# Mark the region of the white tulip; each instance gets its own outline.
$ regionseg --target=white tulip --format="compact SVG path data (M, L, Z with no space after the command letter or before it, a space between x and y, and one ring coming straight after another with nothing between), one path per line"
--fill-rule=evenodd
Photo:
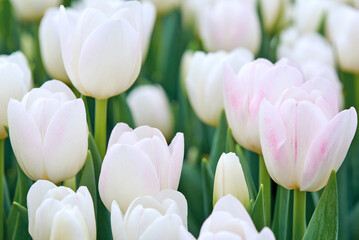
M24 96L21 102L11 99L8 106L8 119L11 144L18 162L21 168L28 177L34 180L44 179L52 181L56 183L74 177L83 166L86 159L88 143L88 130L86 118L86 111L82 99L77 99L70 89L63 83L56 80L45 82L41 87L33 89Z
M268 227L264 227L259 234L254 224L248 213L245 208L240 201L231 195L226 196L221 198L215 205L211 215L206 219L201 228L200 233L198 240L246 240L255 239L276 240L273 233Z
M134 88L130 93L127 98L127 102L130 108L136 126L138 127L143 125L147 125L151 127L158 128L165 136L168 140L172 135L173 131L173 121L169 101L165 92L160 85L144 85Z
M42 59L44 66L49 74L52 78L60 80L67 83L70 83L69 77L67 75L64 65L62 57L60 41L60 25L59 20L60 10L52 8L47 10L44 16L41 21L39 29L39 40Z
M72 83L82 94L100 99L105 99L119 94L125 91L132 85L139 75L141 65L142 47L142 12L140 3L135 1L130 1L126 2L121 2L117 5L109 4L105 6L100 10L97 8L86 8L77 19L73 17L62 7L60 11L60 34L62 54L66 71Z
M246 49L240 48L228 53L222 51L214 53L210 53L206 54L202 52L196 52L192 57L185 83L189 99L192 106L198 117L204 122L209 125L216 126L220 119L221 112L224 107L223 98L223 91L222 91L224 83L223 69L222 68L224 63L228 64L232 67L233 71L238 72L241 67L246 63L250 62L253 58L253 54Z
M169 189L160 192L154 195L139 197L134 200L129 207L124 216L123 215L116 201L113 201L111 208L111 226L113 234L113 238L116 240L135 240L139 239L144 240L154 239L163 240L171 239L176 240L191 240L195 238L187 231L187 203L185 197L179 192Z
M8 136L3 126L8 126L7 111L8 103L11 98L19 100L30 90L32 84L31 81L31 72L27 61L22 52L16 52L8 56L6 55L0 55L0 139L6 138Z
M73 240L83 239L94 240L96 239L96 226L93 202L90 194L87 188L82 186L75 192L69 188L61 186L57 188L55 184L45 180L40 180L33 184L28 193L27 199L29 226L29 233L34 240L58 240L62 239Z

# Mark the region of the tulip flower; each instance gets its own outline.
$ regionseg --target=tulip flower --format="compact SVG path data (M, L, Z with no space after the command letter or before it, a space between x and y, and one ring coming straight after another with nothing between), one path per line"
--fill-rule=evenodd
M82 94L100 99L105 99L119 94L127 90L135 81L140 71L142 50L141 44L142 34L142 25L137 16L141 11L141 6L139 2L132 1L121 3L121 8L109 8L105 10L101 10L94 8L87 8L77 17L71 16L65 8L61 6L60 13L60 38L63 61L67 73L72 83Z
M47 71L52 78L60 80L65 82L70 83L69 77L67 75L62 58L61 48L60 41L60 30L59 28L60 24L59 20L60 10L52 8L47 10L44 16L41 20L39 31L39 40L42 60Z
M7 138L7 134L3 126L8 126L7 111L8 103L11 98L19 100L30 90L32 84L31 81L31 72L27 61L22 52L16 52L8 56L6 55L0 55L0 139Z
M264 227L259 234L252 220L247 212L245 208L240 201L231 195L227 195L221 198L215 205L211 215L206 219L201 228L200 233L198 240L235 240L240 239L244 240L255 239L260 239L273 240L275 239L274 235L268 227Z
M169 101L165 92L160 85L155 86L153 85L145 85L134 88L130 93L127 98L127 102L130 108L136 126L138 127L143 125L147 125L152 127L157 128L165 135L166 139L168 139L172 136L173 128L173 121Z
M224 106L223 101L223 81L223 72L222 67L223 63L229 64L236 73L244 64L253 60L253 54L245 48L240 48L228 53L222 51L214 53L210 53L206 54L202 52L196 52L191 59L187 75L185 80L188 96L192 107L199 118L208 125L215 126L219 123L221 113Z
M345 157L355 133L357 125L357 114L354 108L338 113L338 109L336 103L337 99L335 88L329 80L317 78L305 83L300 87L289 89L275 106L266 100L262 101L259 117L259 124L260 140L265 163L269 173L273 180L277 183L288 189L298 189L301 191L317 191L325 186L333 169L337 171Z
M76 193L71 189L63 186L58 187L54 184L45 180L39 180L31 186L27 196L27 200L29 225L29 233L34 240L62 239L73 240L81 239L96 240L96 226L93 202L87 187L81 186Z
M277 50L277 54L278 58L282 58L286 57L295 61L301 65L305 64L309 61L317 61L332 67L335 67L335 55L332 47L328 41L322 36L317 33L308 33L301 35L297 31L296 29L289 29L281 34L281 40Z
M179 192L170 189L166 189L154 195L145 196L136 198L130 205L124 216L123 215L116 201L113 201L111 207L111 226L114 240L135 240L139 239L143 240L152 239L165 240L169 239L178 240L194 240L194 238L187 230L187 203L185 197Z
M359 31L358 27L359 21L359 10L345 5L333 9L329 14L327 22L327 34L329 38L332 42L337 52L338 60L340 68L345 71L358 75L359 73L359 52L353 49L357 49L357 40L359 36Z
M219 199L226 195L230 194L240 200L243 205L247 208L249 203L249 194L247 186L241 164L240 165L239 158L233 153L229 153L227 154L223 153L220 158L217 164L214 181L213 203L215 204Z
M88 131L86 119L86 111L82 99L77 99L70 89L64 83L54 80L45 82L40 88L33 89L24 96L21 102L11 99L8 106L8 119L11 144L18 162L21 168L28 177L34 180L45 179L56 183L74 177L84 164L86 159L88 143Z
M166 140L163 135L158 129L145 126L139 127L133 130L124 123L118 123L113 130L110 137L106 154L103 162L99 179L99 190L100 196L106 207L110 210L112 202L116 200L122 211L125 212L129 205L136 197L154 194L161 190L169 188L177 191L182 167L184 151L184 141L182 132L177 134L168 147Z
M223 50L230 51L239 47L243 47L248 49L255 54L256 54L259 49L261 38L260 26L254 3L253 5L250 1L226 0L228 1L216 1L213 5L209 4L205 5L202 13L199 19L199 25L200 35L205 48L208 51L214 51Z
M20 20L25 21L35 21L40 19L48 8L59 6L60 0L11 0L12 7L14 10L16 15Z
M294 25L299 29L301 33L310 32L316 32L320 30L321 25L326 17L328 13L331 9L335 9L337 5L337 1L319 0L297 0L294 6L293 19L294 17Z
M261 154L261 148L259 136L258 115L261 101L265 99L274 104L282 93L287 89L293 86L298 86L303 83L303 74L287 60L283 59L274 65L266 59L259 59L244 65L240 70L237 77L230 67L225 67L225 80L224 103L228 124L231 128L233 136L237 142L243 147Z

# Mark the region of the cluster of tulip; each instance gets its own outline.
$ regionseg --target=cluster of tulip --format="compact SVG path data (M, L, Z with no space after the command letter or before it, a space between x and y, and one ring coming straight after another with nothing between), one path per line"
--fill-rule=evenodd
M355 239L359 234L356 225L359 221L359 194L357 154L350 145L359 145L355 135L357 127L357 113L354 107L359 106L359 49L356 45L359 39L359 1L321 0L148 0L141 1L107 0L4 0L0 2L0 51L9 55L0 55L0 239L143 239L207 240L212 239L338 239ZM344 170L336 174L343 163Z

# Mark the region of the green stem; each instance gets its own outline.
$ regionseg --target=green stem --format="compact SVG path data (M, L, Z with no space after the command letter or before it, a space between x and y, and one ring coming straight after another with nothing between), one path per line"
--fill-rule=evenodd
M265 210L265 214L266 214L265 218L266 222L266 226L270 226L271 222L271 180L267 170L266 167L263 157L264 156L260 154L259 156L260 168L259 166L260 176L259 178L260 184L263 184L263 191Z
M293 213L293 240L302 240L303 237L306 229L306 192L301 192L300 190L296 189L294 191Z
M4 144L5 140L1 138L0 143L0 240L2 240L4 237L4 221L5 217L4 204L4 180L5 176L4 167Z
M96 99L95 102L95 141L97 145L101 158L103 159L106 149L106 132L107 112L107 99Z

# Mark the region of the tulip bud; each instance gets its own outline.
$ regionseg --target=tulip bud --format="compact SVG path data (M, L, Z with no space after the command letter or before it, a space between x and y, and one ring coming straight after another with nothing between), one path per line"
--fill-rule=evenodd
M165 92L160 85L155 86L153 85L145 85L137 87L131 91L127 98L127 102L130 108L136 126L138 127L143 125L147 125L151 127L158 128L165 136L167 140L172 136L173 130L173 121L169 101Z
M240 200L243 205L247 208L249 203L249 194L247 186L241 164L240 165L239 158L233 153L229 153L227 154L223 153L220 158L217 165L215 174L213 196L213 204L216 204L217 201L224 196L230 194Z
M336 92L335 88L329 80L318 78L306 82L300 87L290 89L284 93L281 99L275 106L264 99L261 105L259 116L259 126L260 140L265 163L268 171L272 179L277 183L288 189L300 189L300 191L317 191L325 186L333 169L337 172L345 157L355 133L357 125L357 113L353 107L338 113Z
M103 162L99 179L99 190L100 196L106 207L110 209L113 201L116 200L122 211L125 212L129 205L136 197L155 194L161 190L169 188L177 191L182 167L184 151L184 141L182 132L177 134L168 147L166 140L162 134L158 129L145 126L139 127L133 130L124 123L118 123L113 130L110 137L106 154Z
M20 20L25 21L35 21L40 19L48 8L59 6L60 0L11 0L11 3L16 15Z
M61 186L57 188L55 184L44 180L39 180L31 186L27 196L28 215L29 223L29 233L34 240L61 239L65 239L72 240L81 239L96 240L96 226L93 202L87 187L81 186L76 193L69 188Z
M144 240L149 239L167 240L165 239L182 240L194 240L193 236L187 231L187 203L185 197L179 192L170 189L166 189L154 195L145 196L136 198L130 205L124 216L123 215L116 201L113 201L111 207L111 226L114 240L142 239Z
M357 40L359 36L359 31L358 27L359 21L359 10L348 6L341 6L332 10L329 14L327 22L327 30L329 39L331 40L337 52L338 60L340 68L345 71L356 74L359 74L359 51L356 51L358 41Z
M29 66L27 61L24 55L20 52L16 52L8 56L4 55L0 55L0 139L7 138L7 134L4 127L8 125L7 113L7 109L10 98L19 100L24 96L26 92L30 90L31 86L31 74Z
M329 42L323 37L317 33L309 33L299 36L299 33L294 29L290 29L281 33L281 39L279 47L278 45L277 54L278 58L282 58L285 57L293 60L302 65L310 61L318 61L333 67L335 66L335 57L333 49Z
M259 136L258 115L261 101L265 99L274 104L285 90L293 86L298 86L303 83L304 77L300 70L295 67L286 59L279 61L274 65L266 59L258 59L250 63L245 64L240 70L237 76L229 67L225 67L224 74L225 81L224 102L225 110L228 123L232 130L233 137L243 147L261 154L261 148Z
M268 32L273 34L277 31L281 30L289 21L288 16L285 14L288 12L289 4L290 4L289 0L260 0L260 6L261 14L263 18L263 22L265 30Z
M105 99L119 94L127 90L134 82L139 74L141 65L142 45L142 20L141 3L134 1L122 2L113 6L109 4L106 8L100 10L96 8L86 8L77 19L71 15L61 6L60 13L60 38L62 54L65 68L68 75L72 83L82 94L100 99Z
M212 5L209 4L205 6L199 20L199 25L200 35L205 48L208 51L214 51L223 50L230 51L239 47L243 47L248 49L255 54L256 54L259 49L261 38L260 26L258 17L256 12L255 5L248 1L228 0L226 1L217 1Z
M243 240L256 239L275 240L274 234L268 227L264 227L259 234L254 224L247 211L240 201L231 195L226 196L221 198L216 204L210 216L206 219L201 228L198 240L203 240L224 239L228 240L243 239Z
M233 70L237 72L245 63L247 63L253 59L253 54L246 49L240 48L228 53L222 51L214 53L210 53L206 54L202 52L196 52L192 57L185 82L189 99L192 107L199 118L208 125L215 126L219 123L221 113L224 106L223 101L223 63L229 64Z
M321 26L326 16L330 10L335 8L337 4L337 1L319 0L299 0L295 2L294 11L294 24L302 33L307 32L317 32Z
M82 99L77 99L70 89L63 83L56 80L46 82L39 88L33 89L24 96L21 102L11 99L8 108L8 119L11 144L18 162L21 168L28 177L34 180L45 179L56 183L74 177L83 166L86 159L88 143L88 130L86 118L86 111Z
M67 75L62 58L60 42L59 21L60 9L48 9L45 14L41 21L39 29L39 38L42 60L47 71L52 78L60 80L67 83L71 83Z

